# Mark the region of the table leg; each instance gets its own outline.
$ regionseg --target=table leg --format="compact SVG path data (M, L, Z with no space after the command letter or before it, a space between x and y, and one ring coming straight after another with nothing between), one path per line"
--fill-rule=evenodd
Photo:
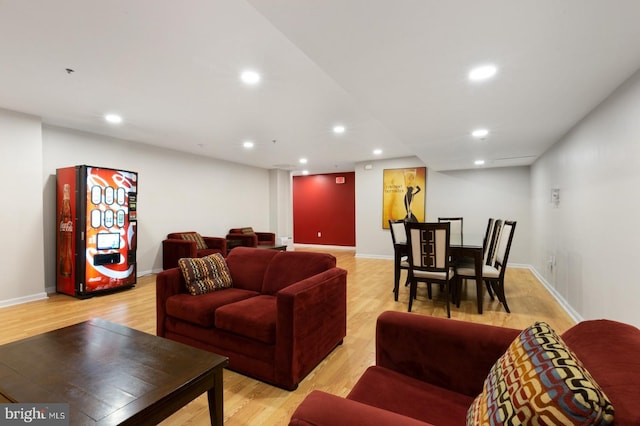
M482 266L483 254L481 250L475 252L474 256L475 270L476 280L477 302L478 313L481 314L483 313L483 291Z
M223 371L221 367L215 374L214 379L214 387L207 392L208 401L211 425L219 426L223 425Z

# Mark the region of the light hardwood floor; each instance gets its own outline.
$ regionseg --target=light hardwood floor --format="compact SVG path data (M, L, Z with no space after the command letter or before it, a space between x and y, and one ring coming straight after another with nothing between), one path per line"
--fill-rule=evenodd
M336 349L304 379L296 391L288 392L228 370L224 374L224 416L226 425L286 425L293 411L309 392L316 389L343 396L347 394L364 370L375 362L374 334L376 317L385 310L407 311L408 287L401 286L399 302L394 302L392 290L393 280L393 260L356 258L353 251L334 250L329 252L337 257L339 266L348 270L348 328L344 343ZM155 275L140 277L135 288L108 295L81 300L64 295L52 294L48 299L0 309L0 344L9 342L97 317L125 325L155 335ZM452 319L523 329L537 320L545 320L560 333L573 325L573 321L528 269L509 268L506 279L506 292L512 314L507 314L497 301L491 301L485 291L484 314L478 315L476 307L475 284L471 282L463 288L463 301L459 309L452 305L451 313ZM166 420L162 425L208 425L208 410L205 396L201 396ZM434 285L434 301L427 300L426 287L419 285L418 298L413 305L413 314L446 317L444 300Z

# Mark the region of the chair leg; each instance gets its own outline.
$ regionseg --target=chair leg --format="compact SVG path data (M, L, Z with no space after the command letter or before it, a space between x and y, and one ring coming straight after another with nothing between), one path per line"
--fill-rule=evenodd
M490 282L491 281L485 280L485 284L491 300L495 300L494 293L492 290L492 286Z
M498 295L499 299L502 303L507 313L511 313L509 308L506 300L506 296L504 290L504 282L502 281L497 281L496 284L496 292Z
M427 285L428 298L431 300L432 298L432 286L431 288L432 283L427 281L426 283Z
M447 317L449 318L451 317L450 312L450 295L451 289L450 282L448 282L445 287L446 293L446 301L447 313Z
M394 295L394 301L398 301L399 286L400 276L400 260L396 254L394 261L394 285L393 289Z
M408 305L408 312L411 312L413 300L415 297L417 284L416 282L412 280L410 284L410 291Z

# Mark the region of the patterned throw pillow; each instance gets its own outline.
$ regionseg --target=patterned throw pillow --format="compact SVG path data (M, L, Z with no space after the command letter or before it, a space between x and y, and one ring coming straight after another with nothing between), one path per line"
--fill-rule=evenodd
M614 409L609 400L581 363L558 335L545 322L538 322L522 332L511 344L505 353L494 365L485 381L483 391L473 402L467 413L467 425L610 425L613 421Z
M241 228L241 233L244 234L253 234L255 233L252 227L243 227L245 228Z
M207 249L208 247L200 234L196 232L192 233L185 233L181 234L181 236L183 240L194 241L196 242L196 247L198 250Z
M220 289L227 288L232 286L232 282L230 273L224 258L221 254L218 253L201 258L183 258L179 259L178 263L184 277L188 291L193 295L198 295L208 293Z

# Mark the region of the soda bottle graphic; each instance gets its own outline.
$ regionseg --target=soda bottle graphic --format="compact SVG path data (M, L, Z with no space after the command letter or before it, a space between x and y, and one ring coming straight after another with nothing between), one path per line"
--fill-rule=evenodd
M60 243L59 250L59 274L65 277L70 277L72 273L73 261L72 243L73 229L73 220L71 211L70 196L70 184L64 184L63 189L63 200L60 214L59 233L59 239Z

